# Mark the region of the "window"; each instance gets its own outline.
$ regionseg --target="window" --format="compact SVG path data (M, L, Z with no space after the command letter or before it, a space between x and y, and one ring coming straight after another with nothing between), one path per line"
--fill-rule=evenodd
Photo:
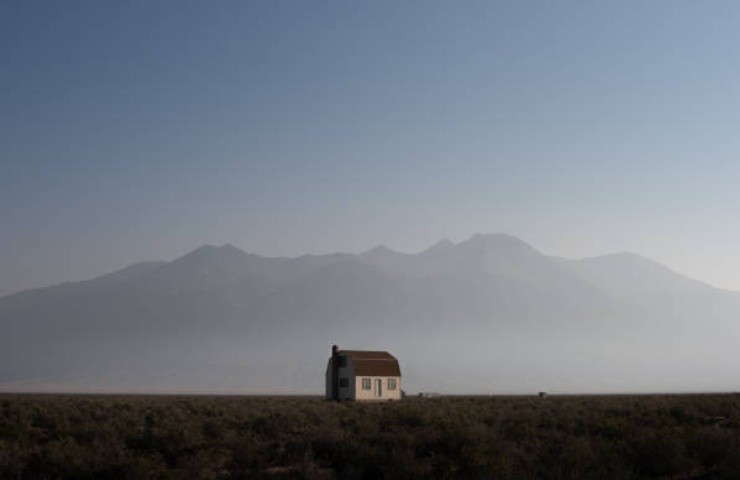
M362 389L365 390L370 390L371 388L371 379L369 378L363 378L362 381Z
M388 390L394 390L397 388L397 384L396 379L390 378L387 381L387 386Z
M339 380L339 386L342 388L346 388L349 386L349 382L348 378L344 377L341 377Z
M339 359L339 365L337 365L341 368L346 368L347 366L347 357L345 356L340 356Z

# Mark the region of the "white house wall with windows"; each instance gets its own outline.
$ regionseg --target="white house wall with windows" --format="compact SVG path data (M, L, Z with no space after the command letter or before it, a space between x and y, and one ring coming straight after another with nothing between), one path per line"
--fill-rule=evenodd
M386 401L401 400L401 374L398 360L388 352L381 351L340 350L334 345L326 370L326 400Z

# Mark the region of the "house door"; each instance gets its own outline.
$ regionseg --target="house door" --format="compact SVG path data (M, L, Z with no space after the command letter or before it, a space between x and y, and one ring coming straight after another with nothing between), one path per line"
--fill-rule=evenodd
M377 397L381 397L382 395L382 380L380 379L376 379L375 382L375 396Z

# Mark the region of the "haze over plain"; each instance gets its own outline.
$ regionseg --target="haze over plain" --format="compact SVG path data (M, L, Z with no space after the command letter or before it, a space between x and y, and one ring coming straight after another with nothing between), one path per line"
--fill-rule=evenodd
M332 342L355 348L391 350L401 360L405 390L456 393L529 393L541 390L562 393L604 393L678 391L725 391L735 389L740 294L717 289L679 275L639 254L619 254L573 261L545 255L514 236L478 234L457 244L444 240L413 256L379 246L363 253L274 258L251 255L231 245L201 247L171 262L144 262L90 281L24 292L0 299L0 321L5 333L0 340L0 386L1 390L236 393L321 393L325 363Z

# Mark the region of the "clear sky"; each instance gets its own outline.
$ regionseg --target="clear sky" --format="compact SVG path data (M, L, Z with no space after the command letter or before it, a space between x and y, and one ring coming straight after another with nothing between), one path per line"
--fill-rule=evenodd
M457 242L476 232L508 232L546 253L575 257L629 250L661 261L675 270L724 288L740 289L740 3L732 1L506 2L361 1L357 2L61 1L1 0L0 5L0 293L98 275L140 260L173 258L203 244L231 243L254 254L279 255L364 250L380 243L407 252L418 251L445 237Z

